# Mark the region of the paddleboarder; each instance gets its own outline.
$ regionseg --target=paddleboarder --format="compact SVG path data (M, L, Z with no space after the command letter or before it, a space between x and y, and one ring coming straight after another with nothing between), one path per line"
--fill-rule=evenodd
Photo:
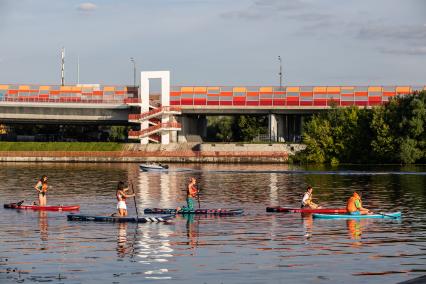
M47 204L47 196L46 196L48 188L48 183L47 185L48 177L45 175L43 175L38 181L36 185L33 187L37 190L38 194L39 206L46 206Z
M132 197L136 195L134 194L128 194L125 192L129 190L127 186L126 188L124 182L120 181L121 182L118 182L116 193L117 203L118 215L121 217L127 216L128 215L126 202L126 198Z
M196 186L197 181L193 176L192 178L191 176L190 181L187 187L187 195L186 202L187 200L187 204L186 208L185 206L181 208L179 207L176 208L177 211L183 210L184 211L190 211L194 210L194 200L197 196L198 194L198 190Z
M311 186L308 186L306 191L302 199L301 206L301 208L320 209L321 207L312 201L313 189Z
M356 192L354 192L352 196L348 199L346 208L349 214L354 215L362 215L371 214L370 210L362 206L362 202L360 194L359 194Z

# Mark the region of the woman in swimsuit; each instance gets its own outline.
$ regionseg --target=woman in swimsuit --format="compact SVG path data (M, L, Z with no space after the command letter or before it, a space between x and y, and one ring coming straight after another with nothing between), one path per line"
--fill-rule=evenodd
M46 206L47 204L47 196L46 196L48 188L47 181L48 179L46 175L43 175L34 187L38 192L39 207L40 206Z
M117 186L116 194L117 202L118 215L121 217L126 216L128 215L127 211L126 198L135 196L135 194L126 194L126 191L128 191L128 187L125 187L125 186L124 182L120 181Z

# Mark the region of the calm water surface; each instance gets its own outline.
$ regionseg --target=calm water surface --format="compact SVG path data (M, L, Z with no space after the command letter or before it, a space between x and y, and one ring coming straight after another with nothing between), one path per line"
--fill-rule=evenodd
M400 168L396 167L327 169L321 168L307 169L283 165L172 165L171 168L193 168L196 172L154 173L140 172L137 164L58 164L2 163L0 167L0 202L7 203L22 200L32 201L37 198L33 187L38 176L46 173L50 178L49 204L80 204L82 214L110 214L115 211L115 187L118 180L132 180L137 193L139 213L146 207L174 207L184 204L186 182L191 175L200 179L201 206L205 208L245 208L244 216L229 217L215 217L197 216L190 218L178 216L172 224L120 224L66 221L66 213L22 211L1 209L0 252L0 283L166 283L395 283L426 274L426 167ZM271 205L298 206L305 187L309 184L314 185L314 195L323 206L343 207L349 195L355 190L362 192L365 206L380 211L403 211L402 220L314 220L308 215L265 212L265 207ZM131 198L128 203L130 214L134 216L134 205Z

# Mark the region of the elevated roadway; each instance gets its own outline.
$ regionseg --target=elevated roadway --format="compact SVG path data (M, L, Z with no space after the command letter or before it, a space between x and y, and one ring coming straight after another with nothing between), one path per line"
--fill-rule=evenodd
M73 86L17 85L0 85L0 123L38 123L127 125L135 122L135 128L130 137L140 139L142 143L148 143L148 140L162 142L169 141L169 133L172 140L186 141L185 137L189 135L206 136L207 124L206 115L217 115L259 114L268 115L270 139L274 141L296 141L303 131L303 121L305 117L319 111L331 108L332 106L343 107L353 106L370 108L386 103L391 97L408 95L416 91L426 90L426 86L294 86L272 87L175 86L169 87L169 74L168 71L142 72L141 90L123 86L77 85ZM149 91L149 79L160 77L166 82L156 100L157 106L152 106L152 97ZM158 134L160 138L151 135Z

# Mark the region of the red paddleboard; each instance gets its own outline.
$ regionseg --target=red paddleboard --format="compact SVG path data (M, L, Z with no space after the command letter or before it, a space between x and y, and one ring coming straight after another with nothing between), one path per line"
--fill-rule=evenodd
M297 213L347 213L347 212L346 208L322 208L318 209L300 208L289 208L277 206L273 207L268 207L266 208L266 212L278 212Z
M47 206L29 205L13 203L9 203L11 204L4 204L4 208L11 209L27 209L31 210L50 211L74 211L79 210L80 206L78 205L72 205L66 206L62 205L56 206Z

